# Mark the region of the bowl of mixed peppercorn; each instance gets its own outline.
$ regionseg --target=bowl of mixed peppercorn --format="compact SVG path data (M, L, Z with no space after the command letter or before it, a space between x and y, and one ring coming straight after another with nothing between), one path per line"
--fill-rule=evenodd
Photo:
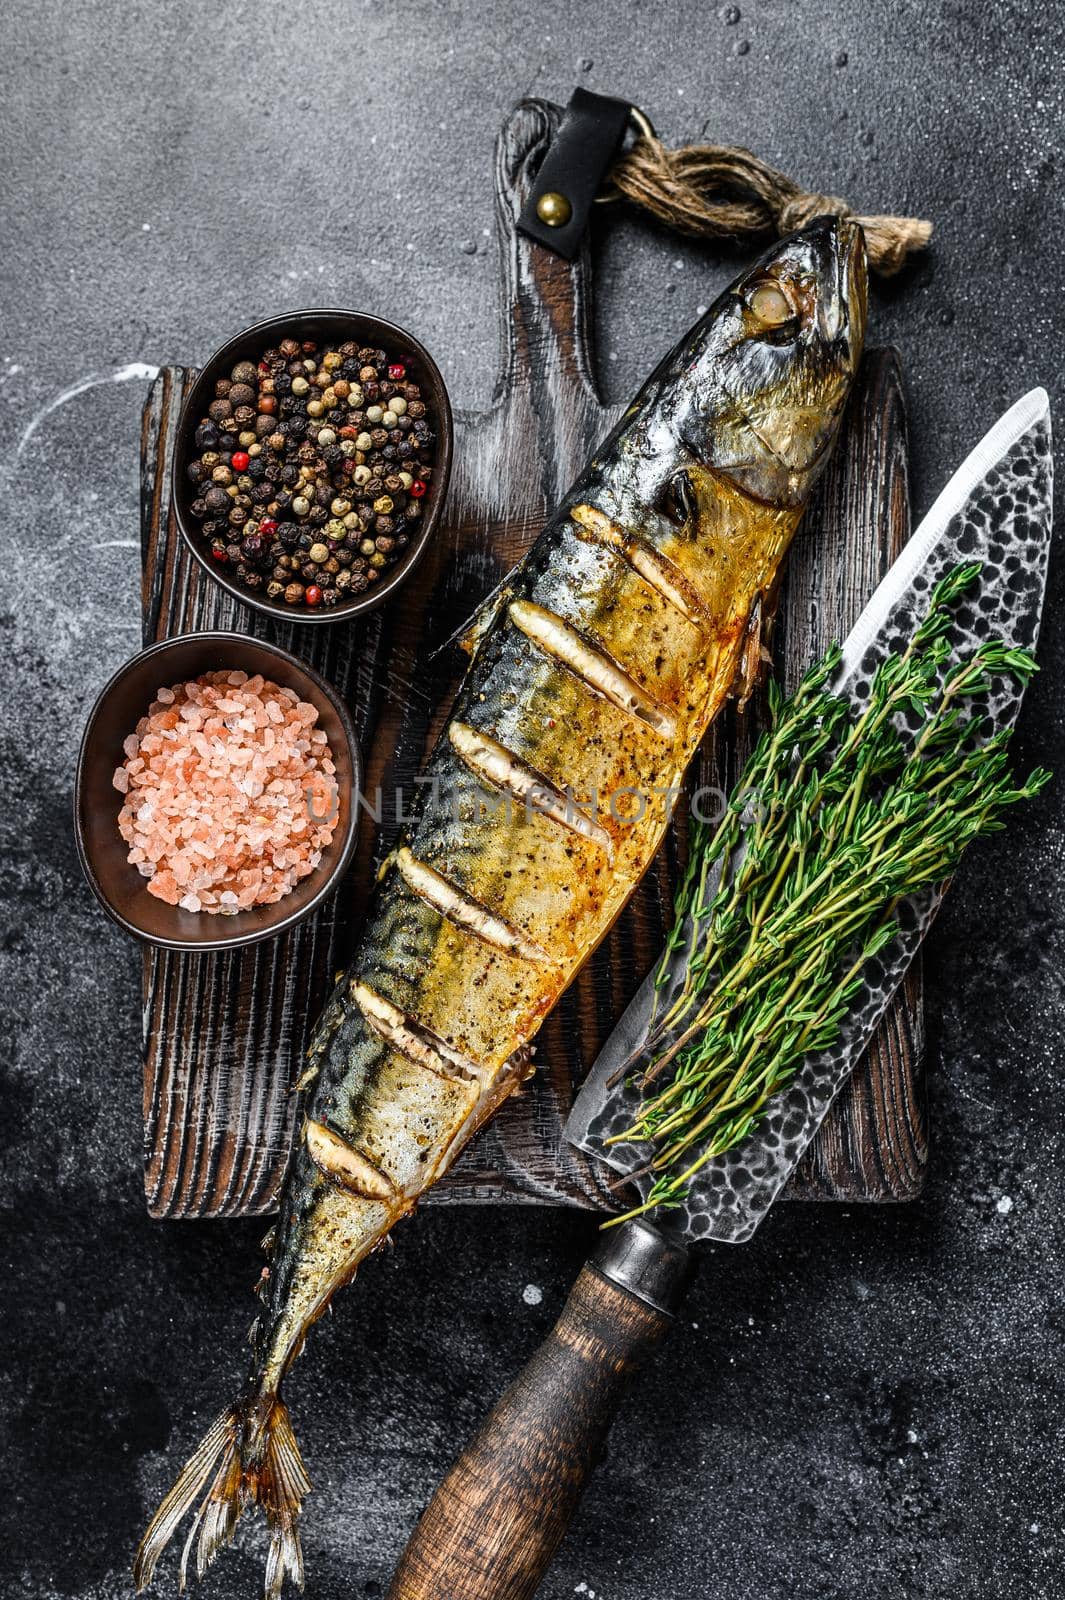
M382 604L408 577L429 542L443 506L451 464L452 420L446 388L436 364L417 340L400 328L372 317L335 309L286 314L258 324L233 338L206 363L186 398L179 426L173 485L173 509L182 535L198 563L236 599L266 614L311 624L350 617Z

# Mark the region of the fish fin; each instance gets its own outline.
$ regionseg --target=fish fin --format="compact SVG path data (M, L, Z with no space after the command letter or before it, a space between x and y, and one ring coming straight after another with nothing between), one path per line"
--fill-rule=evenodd
M776 614L776 595L774 595L772 609L768 609L763 597L759 595L755 599L748 621L738 661L732 691L736 698L739 712L745 710L752 695L765 679L767 668L773 663L768 644Z
M231 1542L240 1514L249 1506L257 1506L265 1512L270 1536L265 1588L266 1600L279 1600L286 1575L303 1588L304 1573L298 1523L302 1502L311 1487L295 1440L286 1406L276 1396L263 1411L263 1401L240 1402L221 1414L183 1468L158 1509L135 1555L133 1574L138 1593L150 1585L160 1556L186 1515L196 1507L180 1561L180 1586L183 1591L194 1545L197 1576L202 1577L222 1547Z
M433 660L453 647L460 648L473 660L482 639L491 627L502 608L512 594L512 579L517 569L515 566L490 592L474 611L428 658Z

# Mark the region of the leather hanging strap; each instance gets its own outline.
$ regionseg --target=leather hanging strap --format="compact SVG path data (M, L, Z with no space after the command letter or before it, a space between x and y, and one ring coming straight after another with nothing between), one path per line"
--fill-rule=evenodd
M543 161L516 226L525 234L570 261L579 253L593 203L603 186L628 128L632 109L631 104L577 87L571 97L558 130Z

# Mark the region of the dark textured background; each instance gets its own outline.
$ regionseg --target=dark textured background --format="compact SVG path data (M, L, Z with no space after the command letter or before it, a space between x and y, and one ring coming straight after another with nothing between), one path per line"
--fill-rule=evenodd
M806 181L873 209L908 209L936 220L935 251L902 283L875 296L872 339L900 345L908 372L918 513L999 409L1036 380L1061 393L1065 300L1061 261L1063 7L1009 4L740 0L737 23L714 5L381 4L8 0L0 98L5 300L0 351L0 503L4 586L2 1116L5 1254L0 1365L0 1594L34 1600L126 1596L130 1549L173 1468L229 1391L242 1362L260 1225L151 1225L140 1192L139 952L104 920L81 881L68 825L74 749L91 697L138 641L137 434L145 364L202 357L235 327L294 304L347 303L409 323L439 356L460 404L486 399L497 359L489 153L508 104L529 90L564 100L574 81L639 99L671 142L705 136L748 144ZM927 1198L905 1211L783 1209L749 1248L708 1259L672 1343L632 1399L598 1480L543 1592L615 1600L1058 1596L1065 1593L1061 1450L1063 1410L1062 784L968 860L927 950L934 1155ZM425 1212L364 1270L295 1371L289 1395L316 1488L305 1522L310 1594L322 1600L380 1595L412 1521L453 1452L550 1323L592 1238L589 1222L563 1213ZM613 217L596 239L600 370L608 397L620 400L733 269L720 256ZM1052 578L1042 662L1019 735L1020 759L1065 767L1061 562ZM260 1532L247 1528L204 1592L237 1600L260 1591Z

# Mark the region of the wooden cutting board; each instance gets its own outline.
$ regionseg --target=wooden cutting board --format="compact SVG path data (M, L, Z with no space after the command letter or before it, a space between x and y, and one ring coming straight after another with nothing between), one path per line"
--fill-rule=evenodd
M302 656L338 686L350 703L364 750L366 797L382 821L364 814L355 864L336 897L298 929L245 951L199 956L147 951L143 973L145 1185L149 1213L159 1219L260 1214L273 1209L288 1157L297 1108L293 1090L311 1026L358 933L375 867L396 838L396 792L411 800L423 755L438 731L463 667L456 653L433 654L526 549L617 412L601 402L591 370L589 260L567 263L517 234L514 223L561 112L545 101L527 100L508 117L497 142L495 180L503 275L504 368L490 409L456 416L456 463L445 517L417 572L386 607L355 623L312 629L259 617L211 583L187 556L169 511L172 450L181 403L194 371L162 368L146 403L141 434L144 643L196 629L232 628L276 640ZM683 843L680 831L668 841L624 916L564 997L539 1035L536 1076L473 1143L426 1202L603 1205L608 1198L595 1167L559 1138L574 1091L662 943ZM865 357L841 443L791 555L777 640L780 670L791 680L831 639L843 636L909 532L906 420L897 355L875 349ZM790 1184L792 1198L895 1201L913 1197L921 1186L928 1151L921 1085L922 1017L919 975L914 972ZM750 732L726 717L704 755L701 778L735 774Z

